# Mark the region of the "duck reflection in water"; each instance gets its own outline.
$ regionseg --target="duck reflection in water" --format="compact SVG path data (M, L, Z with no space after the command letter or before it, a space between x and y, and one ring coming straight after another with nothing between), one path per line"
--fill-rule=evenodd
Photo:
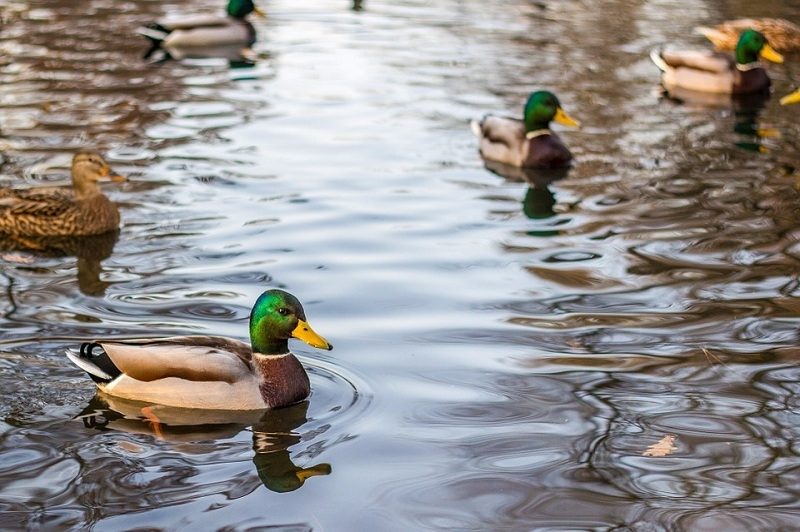
M728 110L732 111L735 119L733 130L737 138L732 144L746 151L765 153L769 151L769 147L765 143L766 139L780 138L780 132L776 129L759 126L759 117L770 97L770 91L766 90L745 94L721 94L702 92L679 88L671 88L661 93L664 99L679 105L698 107L709 109ZM741 137L750 137L743 141Z
M740 140L734 143L738 147L746 151L765 153L770 152L769 148L765 143L765 139L776 139L781 137L780 133L777 129L764 127L759 124L759 116L769 98L769 92L750 95L737 96L733 97L733 108L735 120L734 131L739 136L749 137L749 140Z
M98 235L82 236L21 236L4 234L0 233L0 251L6 253L3 257L4 262L20 262L26 259L11 256L10 252L22 252L46 258L56 258L73 256L77 258L77 282L79 290L87 296L102 296L112 283L101 280L100 276L102 269L101 262L111 256L120 232L116 230Z
M522 203L522 211L529 219L543 219L555 216L554 206L556 202L555 196L548 186L552 183L564 179L568 176L570 167L552 168L531 168L517 167L494 161L486 160L485 167L492 172L502 177L509 182L526 183L528 187Z
M296 405L267 411L260 421L253 426L253 446L255 453L253 461L263 485L271 491L280 492L291 492L302 486L307 479L316 476L331 474L331 466L327 463L321 463L305 468L299 467L292 462L288 448L300 442L304 437L294 430L307 422L308 400Z
M132 434L153 435L163 441L179 444L232 438L248 427L252 427L254 456L253 461L258 476L262 484L271 491L282 493L293 491L301 487L308 478L331 474L331 465L323 463L301 468L293 462L289 448L303 440L303 435L295 430L307 422L308 401L285 407L264 411L224 411L175 408L120 399L98 392L76 418L81 419L85 427L102 431L114 430Z

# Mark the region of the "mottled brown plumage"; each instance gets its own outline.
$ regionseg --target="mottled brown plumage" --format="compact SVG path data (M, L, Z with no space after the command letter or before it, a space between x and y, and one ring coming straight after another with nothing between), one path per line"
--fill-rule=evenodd
M74 156L71 169L73 189L49 187L22 189L8 189L0 190L0 233L24 236L77 236L94 235L116 230L119 226L120 216L117 208L100 190L98 182L103 179L115 181L125 180L122 176L115 175L102 156L94 152L80 152Z
M775 18L750 19L746 18L726 21L713 28L702 26L696 28L696 30L710 40L718 50L731 51L735 49L741 34L746 30L751 28L762 33L775 50L783 53L800 51L800 27L793 23L783 19Z

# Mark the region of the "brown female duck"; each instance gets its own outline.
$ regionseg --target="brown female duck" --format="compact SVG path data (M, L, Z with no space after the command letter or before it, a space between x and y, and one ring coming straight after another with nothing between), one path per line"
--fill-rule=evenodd
M102 156L95 152L87 151L76 154L73 159L71 169L73 189L47 187L24 189L8 189L0 190L0 233L19 236L77 236L96 235L116 230L119 226L120 216L116 207L100 190L98 182L105 179L112 181L125 181L124 177L114 174Z
M696 31L710 40L718 50L734 51L742 33L748 29L753 29L763 34L774 49L783 53L800 51L800 26L786 20L777 18L766 18L754 19L747 18L727 21L712 28L704 26L697 27Z

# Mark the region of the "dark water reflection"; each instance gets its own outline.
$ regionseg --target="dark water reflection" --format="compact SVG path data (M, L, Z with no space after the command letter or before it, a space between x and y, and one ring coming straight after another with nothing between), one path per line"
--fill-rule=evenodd
M2 258L9 264L18 263L22 269L31 260L23 254L27 253L47 257L75 257L77 271L76 275L78 289L86 295L97 296L103 295L109 283L100 279L102 270L101 262L111 256L119 235L119 231L112 231L104 234L78 237L21 237L0 234L0 252L6 253ZM20 252L20 255L10 255L11 252Z
M78 416L88 429L121 431L131 434L148 434L168 442L189 444L175 446L178 451L193 454L203 454L198 450L199 442L229 439L252 426L254 456L253 461L263 486L273 491L282 493L297 490L309 477L330 474L330 465L323 463L301 468L292 461L288 447L300 443L302 435L295 431L308 422L307 416L308 402L290 407L266 412L202 412L139 404L106 396L96 395ZM325 432L324 428L313 435L318 436Z
M80 529L473 530L793 530L799 518L797 325L800 264L797 163L799 107L780 107L774 96L751 107L664 99L648 52L668 41L705 46L690 28L737 16L780 16L799 22L798 2L615 2L599 4L576 2L270 2L261 21L254 68L232 71L223 59L146 65L140 58L147 45L131 28L183 7L218 9L217 2L87 2L38 0L2 6L0 81L2 185L32 185L64 179L61 163L80 147L99 149L131 181L106 192L120 204L124 227L104 245L3 246L0 286L0 527L4 529ZM85 338L208 333L244 338L250 305L266 285L287 288L302 300L313 326L337 346L329 355L294 346L310 374L313 392L308 402L258 419L173 420L154 432L139 408L97 404L92 383L62 355ZM534 88L552 89L585 126L562 133L576 160L565 175L537 175L483 166L467 122L486 113L515 113ZM790 56L785 65L768 67L778 96L797 85L798 59ZM644 456L647 449L668 437L675 448L664 456Z
M514 167L494 161L486 161L485 165L487 169L512 182L526 183L528 187L522 202L522 210L527 217L533 219L550 218L556 214L553 208L556 203L555 195L550 189L551 184L566 178L569 174L569 168L541 169Z

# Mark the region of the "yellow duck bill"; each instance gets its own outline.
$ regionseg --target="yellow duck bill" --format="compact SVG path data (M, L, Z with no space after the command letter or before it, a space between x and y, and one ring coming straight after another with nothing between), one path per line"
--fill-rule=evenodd
M308 323L302 320L298 320L298 324L292 332L292 337L303 341L315 348L330 350L334 347L327 342L324 338L317 334L308 324Z

